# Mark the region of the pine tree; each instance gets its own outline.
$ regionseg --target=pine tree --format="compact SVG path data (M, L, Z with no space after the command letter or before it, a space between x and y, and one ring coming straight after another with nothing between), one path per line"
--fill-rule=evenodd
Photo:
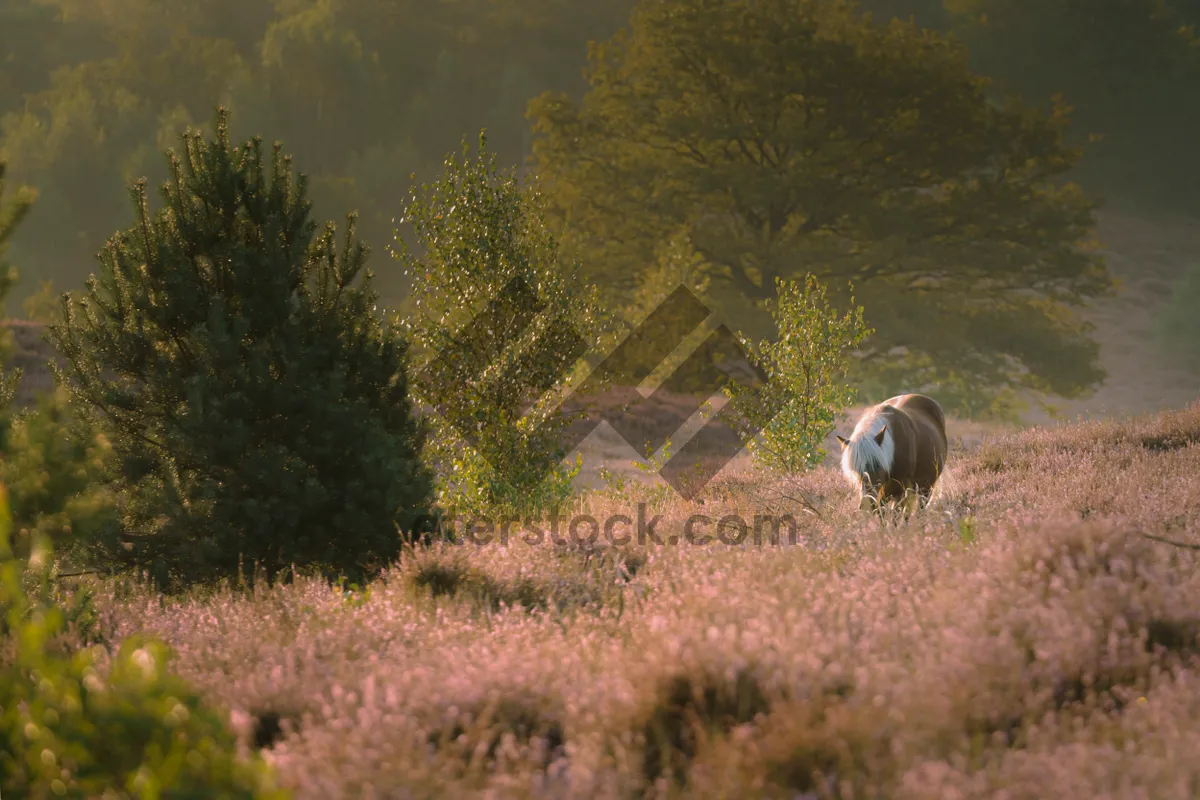
M427 509L432 479L418 457L425 433L412 414L406 375L407 343L396 329L378 319L365 246L356 239L353 213L340 247L332 222L320 230L311 218L304 174L296 178L278 143L268 165L257 137L239 148L230 145L228 114L220 110L213 141L189 130L183 155L169 153L170 179L162 190L166 206L151 215L144 180L131 190L138 222L109 240L100 256L101 269L81 299L64 298L64 322L50 331L66 363L59 376L82 404L99 418L119 460L121 509L128 549L115 539L102 548L123 564L148 569L159 586L170 587L262 569L269 580L289 566L318 568L356 578L398 556L404 531Z

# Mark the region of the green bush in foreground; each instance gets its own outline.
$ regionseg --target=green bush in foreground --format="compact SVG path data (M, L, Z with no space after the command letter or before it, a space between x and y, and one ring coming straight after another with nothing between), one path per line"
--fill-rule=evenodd
M274 786L272 775L260 758L238 759L236 739L221 711L205 707L196 693L168 670L170 653L162 643L137 638L124 641L105 675L96 670L91 649L61 656L48 646L63 629L64 611L43 601L48 591L28 592L22 587L22 571L38 571L39 554L26 565L14 558L5 543L11 526L6 497L0 487L0 609L6 612L8 637L0 663L0 796L17 798L88 797L121 798L285 798L290 795Z

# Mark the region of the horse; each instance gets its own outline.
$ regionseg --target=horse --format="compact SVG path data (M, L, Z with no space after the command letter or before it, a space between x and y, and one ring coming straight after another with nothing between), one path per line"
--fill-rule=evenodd
M931 398L920 394L906 394L893 397L864 411L848 440L840 435L836 437L842 448L841 468L846 480L859 491L859 510L882 512L884 504L901 501L905 507L905 517L912 513L914 500L917 508L928 506L933 489L944 469L948 448L944 413L939 404Z

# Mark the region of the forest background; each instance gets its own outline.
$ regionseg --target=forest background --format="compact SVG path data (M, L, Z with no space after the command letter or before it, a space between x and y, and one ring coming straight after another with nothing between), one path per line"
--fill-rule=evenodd
M607 42L632 19L633 0L211 0L0 0L0 160L8 161L8 185L28 185L38 199L10 241L6 257L22 276L8 303L36 310L53 292L80 288L106 238L131 222L126 187L143 175L155 186L167 177L163 153L186 126L207 127L217 104L232 108L235 140L257 134L284 143L299 169L310 176L317 218L339 219L352 208L360 213L360 233L377 254L371 264L383 302L401 306L411 289L400 268L383 256L411 186L437 176L448 152L485 129L496 160L524 172L548 172L550 204L564 207L564 164L550 146L535 154L536 129L564 138L560 100L579 105L599 80L586 74L590 43ZM1183 401L1194 394L1197 372L1189 357L1200 335L1190 310L1200 298L1193 220L1200 210L1195 178L1200 172L1200 54L1193 28L1200 15L1196 0L868 0L858 5L879 23L902 19L964 42L971 71L988 79L993 98L1014 94L1052 121L1069 114L1061 151L1079 147L1082 155L1054 179L1078 182L1089 201L1099 203L1100 242L1122 297L1114 306L1095 285L1080 295L1087 335L1044 336L1046 351L1023 353L1027 382L1006 366L980 365L982 335L971 353L923 343L925 357L950 365L939 372L906 357L903 338L912 336L868 290L868 316L893 362L858 380L865 403L921 376L959 418L1010 418L1023 409L1005 387L1046 389L1067 410L1135 411ZM609 306L641 308L684 274L663 274L662 262L596 258L581 247L585 269L610 291ZM716 285L704 298L728 316L747 320L738 286ZM991 335L996 350L1032 347L1014 339L1016 312ZM668 244L675 231L663 226L654 244ZM631 217L643 212L616 196ZM654 49L643 34L636 46ZM808 266L794 258L796 276Z

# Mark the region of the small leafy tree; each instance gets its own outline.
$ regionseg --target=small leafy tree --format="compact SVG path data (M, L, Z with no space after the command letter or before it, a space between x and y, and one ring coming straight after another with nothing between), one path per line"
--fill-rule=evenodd
M864 323L862 307L855 307L841 315L827 303L825 287L810 274L803 284L777 279L777 299L771 313L778 330L778 340L745 344L750 357L768 378L765 386L747 388L732 382L724 390L744 419L762 430L747 446L757 464L771 470L793 473L810 469L826 457L822 442L833 428L836 414L854 401L855 390L842 382L851 351L873 332Z
M403 219L412 224L422 255L414 255L398 233L395 254L413 283L407 313L399 321L410 334L420 365L413 374L431 376L420 386L420 398L432 407L429 456L439 468L441 501L467 512L528 514L559 506L568 496L581 463L564 464L560 436L571 417L551 414L574 367L599 325L592 293L577 281L575 265L561 262L556 242L545 225L536 184L520 185L514 175L499 172L481 134L478 153L472 158L465 142L461 159L451 155L438 182L413 192ZM513 314L487 315L488 302L505 297ZM517 319L526 315L532 323L525 330ZM509 291L518 283L529 291Z
M82 405L100 419L119 461L122 518L131 549L115 536L103 544L106 552L125 565L148 569L161 587L232 576L258 565L270 579L289 566L317 566L353 578L398 556L402 542L396 527L406 527L426 510L432 481L418 458L423 433L412 415L406 376L407 345L397 330L377 319L365 245L356 240L353 214L340 247L331 222L320 233L311 219L305 176L293 177L290 161L276 145L271 163L265 163L259 139L231 147L227 113L219 111L213 141L188 131L183 156L169 153L171 178L162 191L167 205L151 216L143 180L132 190L138 223L110 239L101 254L101 275L89 279L85 297L64 299L65 321L49 330L66 363L59 376Z

